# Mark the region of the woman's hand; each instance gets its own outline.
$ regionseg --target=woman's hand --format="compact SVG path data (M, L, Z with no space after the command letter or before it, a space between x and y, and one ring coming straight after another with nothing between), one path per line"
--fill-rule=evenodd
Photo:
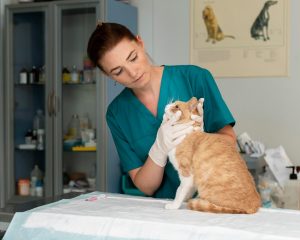
M163 167L166 165L168 153L182 141L188 133L192 133L193 129L194 120L187 123L179 124L175 124L179 119L181 115L181 111L177 111L171 119L167 119L164 115L164 119L159 129L158 130L156 139L149 152L150 157L155 163L161 167Z

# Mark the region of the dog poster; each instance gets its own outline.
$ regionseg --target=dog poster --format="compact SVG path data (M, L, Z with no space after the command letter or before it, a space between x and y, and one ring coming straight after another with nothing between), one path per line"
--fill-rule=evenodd
M282 76L288 76L289 42L289 12L290 0L250 0L190 0L190 59L191 63L209 69L215 77L259 77Z

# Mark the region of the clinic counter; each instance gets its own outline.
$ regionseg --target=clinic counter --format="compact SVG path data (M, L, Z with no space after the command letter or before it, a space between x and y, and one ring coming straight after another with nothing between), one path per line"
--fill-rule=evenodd
M26 202L8 202L4 208L0 208L0 239L2 239L4 233L8 227L9 224L13 218L14 214L17 212L23 212L41 206L58 201L62 199L68 199L73 198L82 194L83 193L81 193L73 192L69 193L52 197L38 199Z
M185 203L179 210L166 210L164 205L171 202L167 199L155 199L148 197L139 197L121 194L97 192L93 192L70 199L65 199L23 212L17 212L6 231L5 240L16 239L28 240L39 239L47 240L60 239L75 239L86 240L97 239L118 240L139 239L152 240L156 239L189 240L195 239L208 240L229 240L234 239L253 240L299 240L300 232L300 211L283 209L274 209L260 208L256 214L217 214L187 210Z

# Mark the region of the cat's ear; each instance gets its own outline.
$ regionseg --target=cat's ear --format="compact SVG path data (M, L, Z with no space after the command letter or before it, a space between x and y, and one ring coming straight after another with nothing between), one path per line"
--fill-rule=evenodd
M201 103L203 107L204 99L205 98L200 98L198 101L198 103Z
M200 98L198 101L197 106L197 110L199 115L202 116L203 116L203 108L204 98Z
M198 103L197 98L193 97L189 100L189 107L190 111L192 111L196 109Z

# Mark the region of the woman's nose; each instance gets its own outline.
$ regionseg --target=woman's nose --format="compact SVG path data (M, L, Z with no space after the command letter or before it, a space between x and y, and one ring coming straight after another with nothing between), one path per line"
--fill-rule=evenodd
M131 67L132 68L127 68L128 74L133 78L137 77L137 70L135 68Z

